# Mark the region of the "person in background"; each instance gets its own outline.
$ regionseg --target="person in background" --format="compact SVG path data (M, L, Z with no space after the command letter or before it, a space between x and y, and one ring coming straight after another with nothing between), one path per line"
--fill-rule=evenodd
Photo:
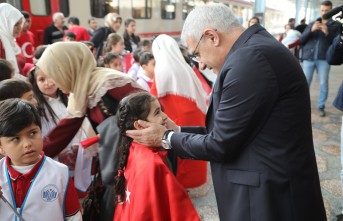
M119 166L115 179L114 199L116 203L115 215L113 221L130 220L139 220L160 221L164 220L187 221L201 221L188 195L185 190L168 168L166 157L167 151L161 149L153 150L153 148L138 144L124 134L127 129L132 129L141 130L136 120L141 119L163 125L166 124L167 116L162 110L157 98L146 92L139 93L134 93L126 97L120 102L117 114L117 123L121 134L118 149L118 155L115 160L115 164Z
M0 82L4 80L12 78L14 75L14 69L12 65L9 61L0 58Z
M68 28L64 25L65 21L64 18L65 20L64 14L61 12L55 12L52 17L53 23L46 28L44 32L44 35L43 44L47 45L52 44L56 42L63 41L64 33Z
M68 32L73 32L76 36L75 41L88 41L90 40L90 36L87 30L87 29L82 26L80 26L80 23L79 18L73 16L68 19Z
M153 51L152 50L152 41L147 39L144 40L140 42L140 46L142 49L142 51L149 52Z
M121 72L122 70L122 58L118 55L112 52L108 52L104 57L104 67L106 68L110 68Z
M98 27L97 27L98 25L96 19L93 17L89 19L88 22L88 27L89 25L88 30L87 28L90 37L93 37L94 32L96 31Z
M144 52L140 55L140 59L139 62L143 71L138 73L137 78L137 82L141 87L147 91L150 91L153 81L154 77L155 60L153 54L149 52Z
M133 56L134 62L130 68L127 73L133 80L137 80L138 79L137 74L138 76L139 71L141 68L141 66L139 62L140 56L143 51L142 52L142 48L138 47L140 48L135 49L133 53Z
M24 15L25 21L23 27L20 34L16 39L17 44L18 44L21 49L22 53L24 56L26 60L26 63L30 63L33 64L34 50L35 41L34 40L34 34L29 30L31 26L32 22L31 18L28 12L24 11L22 11L23 17Z
M41 135L41 119L35 106L27 102L20 99L9 99L0 102L0 152L7 156L0 160L0 185L2 194L18 211L25 220L30 219L38 221L47 220L47 216L52 221L66 220L67 221L82 221L82 217L76 191L73 182L70 178L67 166L59 163L46 156L43 151L43 139ZM8 208L5 202L1 200L0 203L1 220L16 220L18 219L12 210Z
M124 21L125 29L125 30L123 35L125 47L125 50L129 51L130 53L134 51L137 48L140 41L140 37L136 35L135 36L136 26L136 22L134 19L130 18L129 18Z
M73 32L67 31L69 32L66 32L65 36L65 40L63 40L69 42L72 41L76 41L77 35Z
M255 24L260 24L260 21L258 17L255 16L251 18L248 23L248 27L249 27Z
M35 51L34 59L32 60L34 60L34 64L36 64L42 55L45 50L48 46L49 45L41 45L37 47Z
M218 76L212 94L206 116L206 127L199 127L191 125L179 127L170 120L167 120L167 128L161 125L141 120L137 123L144 129L126 131L126 135L142 145L174 150L181 158L210 161L214 188L220 220L247 221L251 220L276 221L302 220L321 221L326 220L325 210L320 185L313 143L311 119L311 106L308 86L300 65L291 53L260 25L254 25L245 30L239 23L231 9L222 2L197 6L188 14L183 26L181 40L186 42L191 54L199 63L200 69L209 66ZM181 79L167 83L176 85ZM242 59L249 61L247 65Z
M288 23L290 25L291 29L294 29L295 27L295 18L289 18Z
M301 58L303 61L303 70L305 74L309 87L310 87L315 69L317 72L320 87L319 96L318 100L317 105L319 116L323 117L326 115L325 108L326 101L328 96L329 88L329 78L330 66L326 60L326 56L327 50L332 43L335 36L340 33L341 24L331 19L325 20L321 18L310 23L302 34L300 38L301 43L302 47L302 53ZM320 15L322 16L328 12L332 9L332 1L323 1L320 6Z
M119 29L121 25L122 21L122 18L116 13L108 13L104 18L104 26L96 30L93 35L91 39L91 43L92 41L97 51L96 58L97 60L103 53L104 41L105 43L108 37L111 33L116 33Z
M343 64L343 33L338 35L337 35L333 41L332 45L328 49L326 57L327 61L330 65L339 65ZM333 106L335 107L341 111L343 111L343 83L341 83L341 85L333 102ZM341 133L341 138L340 136L341 142L340 146L341 150L341 170L340 174L341 182L341 187L343 191L343 122L342 120ZM343 198L342 201L342 210L338 216L337 214L337 221L343 221ZM342 118L343 120L343 115Z
M7 79L0 82L0 101L5 100L11 98L19 98L27 101L33 104L33 105L37 105L37 101L34 95L33 91L32 86L29 82L17 79Z
M285 26L285 32L282 38L281 43L287 47L291 52L293 54L298 58L299 58L299 46L301 42L299 40L301 33L298 31L294 29L291 29L291 25L287 24Z
M307 26L305 17L304 19L301 19L300 24L295 27L295 30L300 31L298 32L303 33Z
M11 5L7 3L0 3L0 58L5 59L11 63L14 68L15 72L14 77L20 79L24 80L25 78L23 75L22 69L25 64L25 57L21 54L21 50L15 41L15 38L19 36L21 32L22 27L24 23L24 17L21 12Z
M106 43L104 47L103 55L105 55L110 52L111 52L121 57L121 69L123 73L126 73L126 56L127 54L125 50L124 51L125 46L124 44L124 40L122 36L116 33L113 33L109 35L108 36Z

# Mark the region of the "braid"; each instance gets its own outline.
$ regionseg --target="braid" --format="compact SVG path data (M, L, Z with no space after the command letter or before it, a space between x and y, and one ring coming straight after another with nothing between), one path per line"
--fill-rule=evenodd
M133 120L127 118L131 118L129 109L127 105L123 105L118 110L120 114L118 116L118 125L120 132L121 136L119 142L118 154L116 159L116 163L118 163L118 174L115 178L114 183L115 188L114 189L115 201L119 203L123 201L125 194L126 181L123 172L126 166L129 154L129 149L131 145L132 140L133 139L124 135L126 130L132 128L132 127L133 126L128 124L132 124Z
M150 102L155 99L153 96L146 92L137 92L139 93L134 93L124 98L120 102L119 107L116 115L117 117L117 123L119 128L120 134L119 144L115 160L115 165L118 165L118 173L114 180L114 192L115 200L118 204L124 201L126 185L126 179L125 181L124 171L126 167L130 150L131 144L133 140L125 134L126 130L130 130L134 129L134 122L139 119L146 120L147 117L150 111Z

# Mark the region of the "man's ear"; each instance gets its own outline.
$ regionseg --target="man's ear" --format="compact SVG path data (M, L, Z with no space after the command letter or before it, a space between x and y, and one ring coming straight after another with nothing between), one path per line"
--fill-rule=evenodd
M139 126L138 120L134 122L134 128L137 130L143 129L143 128L140 124Z

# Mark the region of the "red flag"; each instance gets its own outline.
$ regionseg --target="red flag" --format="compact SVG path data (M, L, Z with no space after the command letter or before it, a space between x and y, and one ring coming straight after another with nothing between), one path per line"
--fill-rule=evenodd
M116 205L114 221L134 221L138 220L161 221L199 221L200 219L188 195L172 173L163 161L164 154L160 152L154 152L147 147L133 142L130 148L130 153L124 174L126 181L126 195L123 203Z

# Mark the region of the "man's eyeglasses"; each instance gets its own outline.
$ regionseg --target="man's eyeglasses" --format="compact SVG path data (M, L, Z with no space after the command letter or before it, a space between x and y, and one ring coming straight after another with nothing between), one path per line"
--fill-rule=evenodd
M198 56L199 58L199 52L196 52L202 39L204 36L204 35L203 33L199 40L196 46L196 47L191 55L189 55L189 58L194 61L198 63L199 63Z

